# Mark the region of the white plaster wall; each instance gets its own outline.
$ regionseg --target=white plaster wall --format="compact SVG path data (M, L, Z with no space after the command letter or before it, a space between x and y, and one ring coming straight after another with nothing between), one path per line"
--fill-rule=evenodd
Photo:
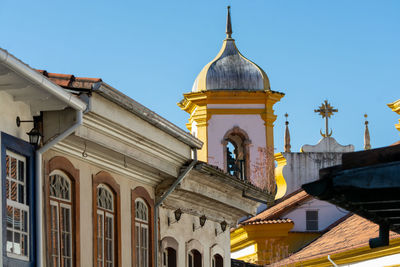
M291 231L302 231L300 232L306 231L306 210L318 210L318 223L319 231L322 231L333 223L347 214L348 212L329 203L315 199L311 199L303 204L292 211L282 216L284 218L288 218L294 221L295 225Z
M329 152L321 153L309 153L282 153L287 162L287 163L283 170L283 175L285 180L287 184L287 190L286 195L287 195L301 188L302 184L308 183L319 179L319 169L341 164L342 153L327 153Z
M0 131L4 132L15 137L29 142L29 138L26 133L30 131L33 127L33 123L21 123L21 127L17 127L16 122L16 117L19 116L21 120L32 120L31 110L29 106L22 102L14 102L13 97L5 92L0 92Z
M176 138L153 125L144 121L139 117L132 115L132 113L114 103L113 103L97 94L93 94L90 99L91 107L91 112L96 113L96 114L121 125L154 142L161 146L165 147L186 158L190 158L191 150L189 146Z
M228 227L224 233L215 236L215 229L216 227L220 233L220 228L219 223L209 220L207 220L203 228L197 229L194 233L192 228L193 222L197 226L199 226L199 217L183 213L179 222L174 223L168 226L167 221L168 215L173 222L174 220L173 210L164 208L160 208L159 218L160 224L160 241L165 237L173 237L178 242L177 261L177 267L186 267L187 256L186 245L188 241L194 239L200 242L203 250L203 267L207 267L211 266L211 260L213 255L211 255L212 248L216 243L225 253L221 255L224 259L224 266L229 267L230 265L230 240L229 229Z
M5 92L0 92L0 132L6 133L15 137L29 142L29 138L26 133L30 131L33 127L33 123L22 123L20 127L17 127L16 122L16 117L19 116L23 120L32 120L32 117L30 107L22 102L14 102L13 97ZM3 206L2 199L0 196L0 222L2 222L2 208ZM0 249L0 266L3 266L3 260L2 249ZM0 233L0 244L3 244L3 239ZM2 161L0 158L0 170L2 170ZM0 145L2 140L0 134ZM0 189L2 193L1 183L0 184ZM3 179L3 177L0 178Z
M208 122L208 163L217 166L222 169L224 169L224 163L223 146L221 142L226 132L237 126L239 127L247 133L251 141L250 148L250 169L255 163L259 156L258 147L266 148L266 137L264 121L261 119L260 115L213 115Z
M197 123L196 121L193 121L191 126L192 126L191 132L193 136L197 137L198 136L198 132Z

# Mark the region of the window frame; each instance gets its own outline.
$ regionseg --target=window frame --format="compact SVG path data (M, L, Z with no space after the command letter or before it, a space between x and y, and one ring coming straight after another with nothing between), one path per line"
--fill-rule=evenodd
M307 231L319 231L319 210L306 210L305 213L306 230ZM315 212L317 217L316 220L314 220L308 219L308 216L309 212ZM316 222L316 229L308 229L308 223L311 222Z
M47 263L50 264L51 258L51 231L50 227L51 225L50 210L51 206L50 202L53 201L58 202L60 206L57 212L60 212L60 207L65 202L61 199L56 198L50 199L50 176L54 174L65 175L69 180L70 186L71 216L70 216L72 239L72 266L80 267L80 180L79 169L75 168L71 161L64 157L60 156L56 156L45 162L45 184L44 182L45 190L46 212L45 216L46 224L46 246L47 250L46 257Z
M27 142L11 135L1 132L1 164L2 168L1 173L2 197L2 230L3 242L2 246L3 258L3 266L23 267L28 266L35 266L36 260L36 213L35 208L36 200L34 178L35 180L34 170L35 154L35 150L33 146ZM6 189L6 150L26 158L25 159L26 172L25 177L27 191L27 203L29 203L29 218L28 229L30 229L29 234L29 242L28 247L29 255L28 260L22 259L18 257L9 256L6 249L7 225L7 219L6 212L7 208Z
M97 204L97 187L101 184L106 185L113 194L114 215L115 214L113 222L114 227L114 231L113 235L114 239L113 246L114 244L114 266L116 267L121 266L121 233L120 194L120 187L115 180L109 173L104 171L101 171L92 177L92 209L93 211L92 215L93 235L93 266L97 266L97 227L97 215L98 211ZM104 220L106 217L105 213Z
M137 235L135 239L135 249L139 248L140 254L139 261L143 263L143 259L140 258L142 254L142 250L144 250L147 264L148 265L143 267L149 267L149 256L150 258L149 251L149 231L149 208L145 201L141 198L137 197L134 203L136 209L137 206L137 203L141 203L147 209L145 210L146 214L145 215L146 219L143 219L136 216L136 210L135 211L135 235ZM143 234L144 230L146 233L146 240L147 247L142 246L143 244ZM138 255L136 255L136 262L138 259Z
M102 234L101 239L102 237L102 253L103 259L102 257L103 265L108 263L106 263L107 260L105 247L107 242L108 238L106 234L107 229L106 224L109 225L108 219L111 219L111 227L112 231L111 236L111 245L114 250L113 256L111 260L114 266L116 261L115 242L115 219L116 215L115 210L115 195L109 187L102 183L97 186L96 191L100 188L109 192L112 196L111 209L104 207L98 207L98 199L96 199L97 211L97 218L96 216L97 225L98 227L99 217L101 215ZM98 259L98 255L96 255L96 260ZM97 238L98 231L96 234ZM95 195L98 197L98 194ZM98 253L98 246L97 251Z
M137 223L142 223L142 220L136 220L135 212L136 208L135 204L138 197L142 201L147 205L148 213L148 223L147 221L148 229L148 252L149 257L148 266L153 267L154 265L154 253L153 249L154 231L153 227L154 221L154 200L150 196L147 190L143 186L139 186L132 190L131 191L131 217L132 225L131 232L132 262L132 266L136 266L136 227Z
M232 139L232 136L237 136L243 141L241 146L243 151L243 165L244 169L241 170L245 177L237 177L242 180L249 181L251 177L250 168L250 146L252 143L246 131L241 128L235 125L234 127L227 131L221 141L222 148L223 152L223 167L225 172L228 172L228 157L227 159L228 142L235 146L239 145Z

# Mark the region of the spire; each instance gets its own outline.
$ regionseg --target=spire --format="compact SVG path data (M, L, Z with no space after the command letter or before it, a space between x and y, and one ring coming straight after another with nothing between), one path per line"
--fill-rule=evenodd
M289 123L287 119L289 114L285 113L286 120L285 125L286 125L284 139L284 152L291 152L290 137L290 135L288 125Z
M227 22L226 29L227 39L231 39L232 31L231 17L230 14L230 6L227 6L228 13L227 14Z
M368 115L366 114L364 114L365 120L365 124L364 141L364 149L367 150L371 149L370 138L369 130L368 127L368 123L367 119Z

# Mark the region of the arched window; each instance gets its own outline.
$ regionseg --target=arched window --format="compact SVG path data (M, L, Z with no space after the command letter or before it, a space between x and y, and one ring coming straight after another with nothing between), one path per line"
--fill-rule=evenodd
M144 187L139 186L131 191L132 225L132 263L135 263L135 266L140 267L145 267L152 266L152 261L154 254L152 250L153 230L153 219L154 201Z
M212 259L212 267L223 267L223 259L221 255L217 254L215 254Z
M148 267L149 265L149 213L147 205L143 199L137 198L135 201L135 238L136 260L136 266L144 267Z
M115 266L115 251L114 247L115 239L115 218L114 197L112 191L104 184L99 184L97 187L97 266Z
M168 247L163 251L163 267L175 267L177 266L177 262L176 251L174 248Z
M197 250L196 249L192 249L188 254L188 267L202 267L202 257L201 253Z
M49 178L50 220L50 266L55 267L62 266L66 267L73 266L73 250L72 243L73 245L72 220L73 213L72 206L72 193L71 182L67 175L57 170L52 172Z
M47 162L45 185L46 199L46 210L45 214L47 222L47 254L48 266L66 267L75 266L80 266L80 252L77 248L80 241L79 232L79 170L74 168L71 162L66 158L60 156L56 156Z
M120 191L119 186L111 175L105 171L101 171L93 177L93 232L93 250L94 266L101 267L113 267L120 266L121 262L121 249L120 216Z
M170 236L165 236L161 241L161 248L163 252L162 257L162 266L165 267L177 267L178 262L177 261L177 253L179 244L178 243L175 238L174 238Z
M248 178L249 166L249 144L251 143L247 134L247 133L238 127L234 127L226 133L222 141L224 152L225 163L224 166L226 171L230 174L244 180Z

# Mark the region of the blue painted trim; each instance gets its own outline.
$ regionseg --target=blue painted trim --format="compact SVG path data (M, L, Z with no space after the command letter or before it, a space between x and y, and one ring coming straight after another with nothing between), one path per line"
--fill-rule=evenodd
M36 249L35 245L36 239L36 233L35 222L36 218L35 203L35 174L34 170L35 162L35 150L33 146L27 142L5 133L1 131L1 161L3 167L1 171L2 199L3 204L2 207L2 214L3 218L2 223L3 245L2 244L3 258L3 266L22 267L31 267L35 266L36 258ZM30 205L30 218L29 222L30 236L30 242L29 246L30 252L30 258L29 262L8 257L7 258L6 245L6 240L7 236L6 227L6 194L5 190L6 164L5 160L6 156L6 150L12 151L26 157L28 198Z

